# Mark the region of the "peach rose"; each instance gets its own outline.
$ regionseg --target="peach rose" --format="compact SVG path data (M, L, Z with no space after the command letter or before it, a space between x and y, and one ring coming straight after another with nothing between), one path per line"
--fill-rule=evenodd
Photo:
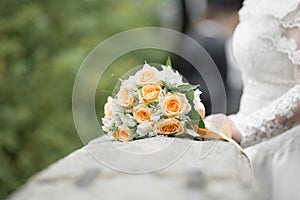
M176 93L172 94L167 94L164 98L161 103L162 113L168 117L178 117L187 113L190 112L191 108L190 104L189 104L187 99L184 94Z
M117 95L117 100L118 104L124 107L131 108L133 105L133 101L134 101L133 97L132 97L127 89L123 87L121 87L120 90Z
M135 119L136 119L138 123L142 123L146 121L151 122L151 119L150 118L152 113L151 109L147 106L143 104L141 104L137 106L133 109L133 115Z
M154 67L149 66L151 65L145 64L142 70L138 71L136 75L137 79L137 83L141 85L152 84L156 84L161 83L161 81L159 77L159 71Z
M117 131L112 134L115 140L120 140L118 141L126 142L128 141L131 134L132 134L132 130L130 129L126 126L123 126L119 127Z
M141 90L141 94L144 101L147 103L151 102L157 99L158 99L160 92L161 94L161 89L160 85L144 85Z
M104 107L105 118L107 119L111 119L113 114L112 109L112 98L110 97L108 97L107 102Z
M169 118L167 119L163 119L159 121L154 125L154 129L153 129L155 133L160 134L164 134L166 135L176 133L183 133L184 131L184 124L178 120L177 120L174 118Z

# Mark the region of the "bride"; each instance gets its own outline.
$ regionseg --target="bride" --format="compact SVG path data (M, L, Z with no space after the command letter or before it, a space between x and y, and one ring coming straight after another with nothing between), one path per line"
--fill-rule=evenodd
M246 0L243 7L239 12L240 18L240 23L235 32L233 39L233 46L236 59L242 71L244 84L244 91L241 102L240 110L237 114L225 118L233 122L234 125L233 138L245 148L254 165L254 169L259 189L261 192L263 199L300 199L300 193L300 75L300 0ZM208 120L221 115L212 115L206 119Z

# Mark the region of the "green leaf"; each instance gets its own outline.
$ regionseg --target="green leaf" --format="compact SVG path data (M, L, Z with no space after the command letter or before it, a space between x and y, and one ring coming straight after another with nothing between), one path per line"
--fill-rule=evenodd
M199 128L205 128L205 124L203 120L199 114L200 118L198 125Z
M192 107L191 111L190 111L189 115L191 119L191 120L187 122L186 121L187 125L196 124L197 124L199 128L205 128L205 124L202 118L196 110L195 110L193 101L194 99L194 92L195 91L191 90L186 93L186 96L189 101L189 103Z
M192 90L194 90L198 88L198 85L184 84L185 85L181 85L177 87L178 89L186 92Z
M145 59L144 64L148 64L148 63Z
M198 113L194 108L192 108L189 114L192 120L193 120L198 122L199 118L201 118L201 117Z
M172 67L172 65L170 57L168 57L165 65L168 67L168 66L171 67Z
M185 125L190 125L197 124L198 125L200 120L199 119L197 120L189 120L185 122Z
M157 105L159 102L158 101L154 101L149 103L148 102L148 107L152 108L150 109L155 109Z
M139 135L139 134L135 132L131 134L128 140L130 141L138 137Z
M162 81L164 89L166 94L170 91L170 86L166 83L168 82Z
M186 96L189 101L189 102L193 102L194 100L194 92L192 89L190 92L189 90L186 94Z
M190 91L192 91L198 88L198 85L184 84L182 85L180 85L176 87L171 88L170 90L174 92L186 93Z
M119 128L114 125L112 130L111 133L113 133L117 131L118 129Z
M205 124L202 118L197 111L193 108L192 109L190 112L190 114L189 114L192 120L191 119L190 123L195 124L197 124L199 128L205 128Z

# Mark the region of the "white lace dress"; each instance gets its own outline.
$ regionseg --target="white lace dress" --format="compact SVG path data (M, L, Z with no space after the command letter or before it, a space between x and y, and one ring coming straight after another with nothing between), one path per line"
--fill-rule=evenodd
M244 86L244 91L241 102L240 111L235 115L229 117L232 119L243 134L241 144L246 150L253 163L258 186L262 194L263 199L277 199L284 200L300 199L300 87L299 75L300 69L300 0L246 0L243 7L239 12L241 21L237 28L233 38L234 55L242 71Z

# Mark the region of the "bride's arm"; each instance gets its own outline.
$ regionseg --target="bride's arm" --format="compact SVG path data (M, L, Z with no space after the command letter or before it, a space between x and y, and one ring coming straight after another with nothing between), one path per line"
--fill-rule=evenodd
M300 63L294 63L296 72L295 73L295 78L298 83L294 85L291 89L284 94L265 108L254 113L247 117L246 125L244 127L240 127L240 129L243 133L240 142L241 146L246 147L253 145L270 138L280 134L287 130L292 128L300 123ZM300 30L297 28L293 28L288 31L287 37L294 39L297 43L298 47L296 51L299 51L300 47ZM239 132L234 133L235 137L239 138Z
M297 84L287 92L275 101L270 105L259 111L255 112L248 117L246 122L247 124L239 130L243 132L240 143L242 147L247 147L268 139L277 135L287 130L292 128L300 123L300 84Z

